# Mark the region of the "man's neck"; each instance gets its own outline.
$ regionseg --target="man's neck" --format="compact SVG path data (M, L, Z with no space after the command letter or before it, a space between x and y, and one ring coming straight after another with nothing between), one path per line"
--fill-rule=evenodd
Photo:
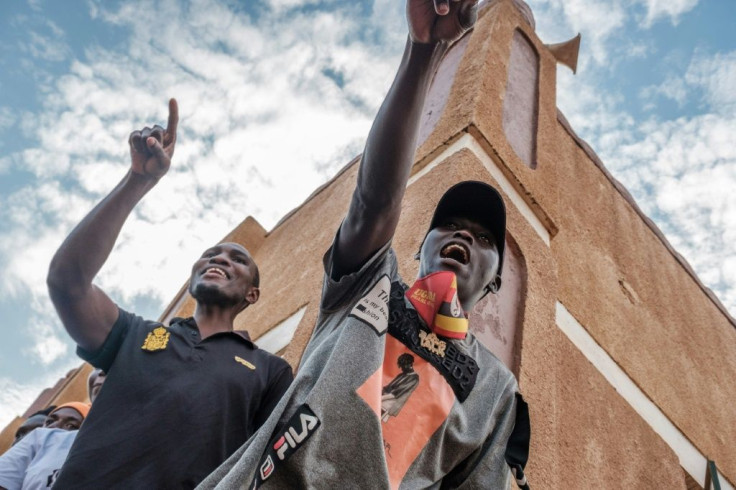
M216 333L233 331L234 318L239 311L236 312L233 307L225 307L210 305L204 305L198 303L194 315L200 334L202 340Z

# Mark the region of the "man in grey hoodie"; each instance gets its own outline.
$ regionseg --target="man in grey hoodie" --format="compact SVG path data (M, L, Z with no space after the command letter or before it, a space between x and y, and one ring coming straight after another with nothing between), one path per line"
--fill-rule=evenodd
M484 295L499 290L505 238L505 207L497 191L483 182L463 182L451 188L439 202L421 249L419 277L410 289L400 278L391 244L400 215L401 203L412 165L421 113L431 78L447 47L475 24L478 0L407 0L409 35L397 76L377 115L368 138L349 210L324 258L325 276L318 320L293 384L260 431L201 484L201 488L507 488L510 477L509 464L524 487L522 471L528 449L528 417L513 374L468 331L466 314ZM396 401L386 409L392 381L407 373L411 356L411 384L401 391L400 408Z

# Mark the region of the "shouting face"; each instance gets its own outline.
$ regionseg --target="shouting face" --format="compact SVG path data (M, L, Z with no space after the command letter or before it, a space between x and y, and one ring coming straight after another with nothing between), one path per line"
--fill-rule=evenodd
M461 217L449 217L440 223L428 233L421 248L419 277L423 277L431 273L444 270L454 272L457 279L459 301L465 310L469 311L486 292L486 287L498 276L499 256L495 238L490 231L472 219Z

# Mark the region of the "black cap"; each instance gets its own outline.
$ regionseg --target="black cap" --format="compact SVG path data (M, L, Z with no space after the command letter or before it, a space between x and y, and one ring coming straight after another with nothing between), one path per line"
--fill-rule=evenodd
M481 224L491 232L495 240L499 256L499 262L497 276L499 280L502 272L505 245L506 215L505 207L502 197L495 188L483 182L477 181L463 181L449 188L437 203L429 230L434 229L449 217L467 217ZM496 285L500 286L500 279Z

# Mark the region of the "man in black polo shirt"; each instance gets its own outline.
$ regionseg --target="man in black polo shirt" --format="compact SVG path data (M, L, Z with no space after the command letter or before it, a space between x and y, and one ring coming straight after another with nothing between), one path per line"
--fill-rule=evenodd
M197 304L193 318L172 320L168 327L119 309L105 293L91 282L109 256L118 234L132 209L169 169L175 145L178 110L175 99L170 101L167 129L156 126L133 132L130 137L131 169L115 189L82 220L63 243L52 260L47 281L51 298L67 331L78 345L78 355L106 373L106 384L79 433L54 488L192 488L237 449L262 425L292 381L291 367L283 360L257 348L244 331L233 331L233 322L239 312L259 299L259 271L248 251L237 243L222 243L207 250L193 265L189 289Z

